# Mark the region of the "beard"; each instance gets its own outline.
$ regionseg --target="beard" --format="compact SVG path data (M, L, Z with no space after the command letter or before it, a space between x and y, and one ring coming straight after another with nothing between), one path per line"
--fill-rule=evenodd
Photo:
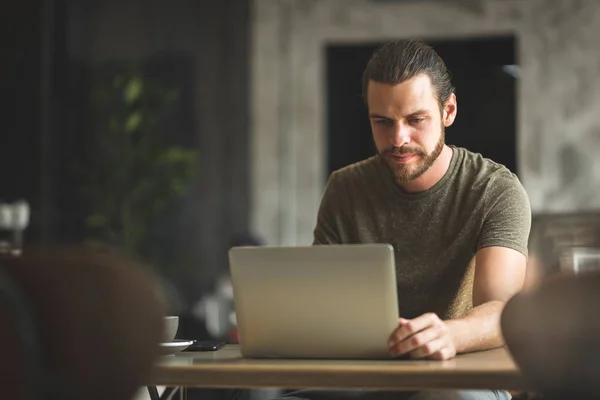
M442 126L440 137L434 149L429 154L421 148L407 146L387 148L380 152L379 155L386 163L395 177L397 183L401 184L405 184L419 177L431 167L440 155L445 145L445 127ZM390 160L391 155L412 154L421 159L414 165L407 163L400 164Z

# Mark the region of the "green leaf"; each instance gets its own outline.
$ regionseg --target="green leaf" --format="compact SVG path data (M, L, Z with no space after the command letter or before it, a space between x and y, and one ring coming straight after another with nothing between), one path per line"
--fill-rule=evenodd
M132 113L127 119L125 129L127 133L130 133L136 130L140 125L142 120L142 116L141 113L136 111L136 112Z
M161 158L161 163L170 164L176 164L180 163L190 165L195 161L196 152L192 150L188 150L176 147L171 147L162 153Z
M134 76L127 84L124 90L124 99L127 104L132 104L140 98L142 92L143 86L142 79L138 76Z
M186 192L187 186L185 183L180 180L173 180L171 183L171 189L175 194L179 196L184 194Z

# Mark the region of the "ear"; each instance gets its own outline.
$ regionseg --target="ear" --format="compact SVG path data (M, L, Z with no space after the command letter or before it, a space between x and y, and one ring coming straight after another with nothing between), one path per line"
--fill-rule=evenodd
M451 126L456 117L457 111L457 101L456 96L453 92L448 99L444 106L443 115L443 123L445 127Z

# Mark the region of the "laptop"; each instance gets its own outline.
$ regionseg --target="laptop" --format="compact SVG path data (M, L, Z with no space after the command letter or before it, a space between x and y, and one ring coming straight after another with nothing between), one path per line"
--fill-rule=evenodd
M301 247L235 247L229 250L229 257L240 348L243 357L252 358L370 359L389 359L387 340L398 324L399 314L398 310L394 252L392 246L385 244L359 244L355 245L320 245Z

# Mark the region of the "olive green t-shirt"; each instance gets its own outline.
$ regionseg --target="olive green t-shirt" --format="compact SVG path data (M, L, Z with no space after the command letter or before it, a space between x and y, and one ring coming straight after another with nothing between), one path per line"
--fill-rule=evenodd
M414 194L405 193L396 183L392 172L381 157L376 156L336 171L329 178L319 210L314 236L314 244L389 243L395 250L399 311L404 318L413 318L426 312L434 312L444 319L462 317L472 309L472 294L476 252L483 247L498 246L510 248L527 255L527 245L531 222L531 214L528 196L517 177L503 166L465 149L451 146L453 153L449 168L441 180L428 190Z

